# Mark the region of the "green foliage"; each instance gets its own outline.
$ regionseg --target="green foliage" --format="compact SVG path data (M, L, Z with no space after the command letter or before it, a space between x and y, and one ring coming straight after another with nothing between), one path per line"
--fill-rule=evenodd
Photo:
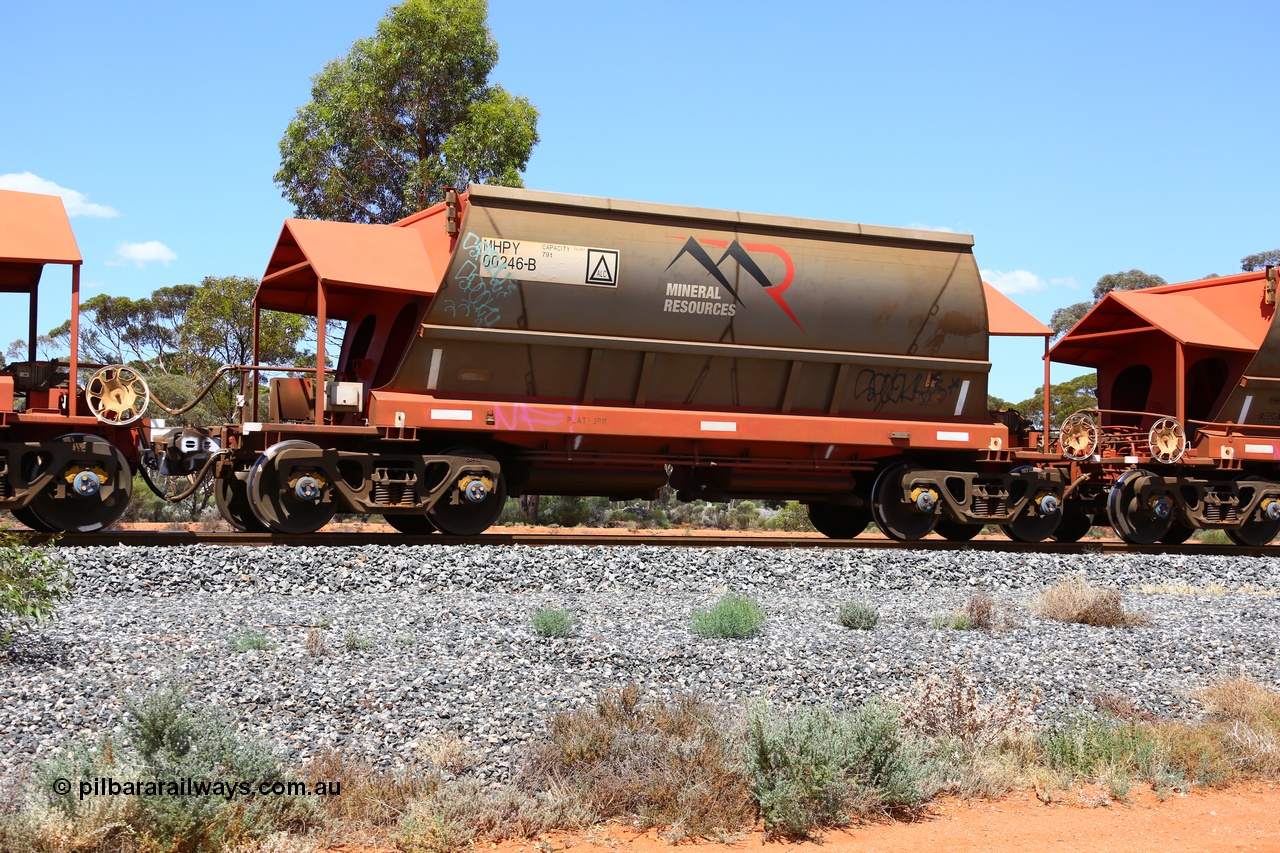
M1166 285L1167 281L1158 275L1150 274L1136 268L1125 272L1119 272L1105 275L1099 278L1093 290L1093 297L1095 301L1100 299L1108 293L1114 290L1135 290Z
M56 612L56 602L71 595L72 573L48 547L29 545L12 533L0 533L0 646L7 645L19 629L29 630L36 623L52 619Z
M223 364L252 364L253 346L252 323L246 315L258 287L257 278L228 276L204 278L196 291L184 330L184 346L204 357L198 378L201 388L212 376L214 371ZM264 310L260 315L259 346L259 364L291 364L301 361L299 345L308 332L308 321L303 316ZM210 395L208 407L219 414L219 421L232 420L236 414L235 402L240 386L239 374L229 374Z
M742 639L754 637L762 631L766 621L765 610L751 598L738 594L730 593L725 595L710 608L706 610L695 610L692 615L690 629L694 634L702 637L726 639Z
M1082 301L1068 306L1055 309L1051 316L1048 324L1055 334L1055 338L1062 335L1082 319L1096 303L1087 301Z
M1067 416L1079 410L1097 408L1097 372L1091 372L1050 386L1050 427L1055 430ZM1042 403L1043 385L1036 388L1032 396L1022 402L1006 405L1005 408L1011 408L1017 411L1032 424L1036 430L1043 427L1043 407Z
M314 809L306 799L294 795L262 796L256 790L188 795L152 789L135 796L79 796L78 784L100 778L178 784L182 780L258 784L290 781L281 758L265 742L235 733L235 723L209 708L189 709L182 688L170 686L143 696L126 698L122 726L126 741L118 745L109 738L95 743L82 740L47 762L36 765L32 795L76 825L91 822L99 827L99 838L122 834L133 835L140 848L181 853L222 850L257 839L282 828L303 829L313 821ZM74 786L70 793L58 793L55 782L70 779Z
M715 504L700 500L678 504L670 513L670 521L676 525L687 525L701 528L716 529L725 529L728 525L725 503Z
M728 528L736 530L746 530L757 526L760 516L760 512L755 502L745 500L730 506L727 515Z
M390 223L442 200L442 186L462 187L469 182L522 186L520 175L537 140L537 109L524 97L515 97L487 80L498 58L498 48L487 26L487 4L482 0L408 0L391 8L378 25L375 37L356 40L347 56L329 62L312 80L311 101L299 109L280 143L281 166L274 179L299 216L365 223Z
M962 612L956 612L949 614L935 614L931 620L931 624L934 629L973 630L978 627L972 618Z
M570 613L561 609L549 607L539 609L532 613L531 618L532 627L538 636L546 638L561 638L570 636L574 630L574 620Z
M370 650L376 646L376 642L373 638L351 629L347 631L344 637L344 648L349 652Z
M801 710L775 718L766 706L756 705L748 716L744 759L765 828L770 835L796 839L807 838L821 828L847 824L851 812L870 814L914 809L926 799L921 786L924 770L917 750L904 740L894 709L878 701L871 701L850 712L836 714L824 708Z
M1093 781L1104 775L1137 773L1150 774L1156 769L1159 752L1159 743L1152 729L1147 726L1105 718L1093 718L1081 714L1066 718L1041 733L1040 744L1050 768L1082 780Z
M837 615L837 621L842 627L858 630L871 630L878 626L879 618L878 611L870 605L860 602L846 602L841 606Z
M521 506L520 499L515 497L508 497L500 514L496 524L501 526L524 525L528 525L532 523L531 519L523 513Z
M766 520L763 525L764 529L774 531L797 532L812 532L816 530L812 524L805 506L798 501L788 499L773 517Z
M232 635L229 642L233 650L241 653L253 650L267 651L276 648L276 644L262 631L250 628L244 628Z
M1274 266L1280 265L1280 248L1257 253L1246 256L1241 259L1241 269L1246 272L1256 270L1269 265Z
M563 527L571 527L602 522L609 509L609 502L607 498L600 497L556 496L541 496L537 508L537 522L544 524L553 524Z

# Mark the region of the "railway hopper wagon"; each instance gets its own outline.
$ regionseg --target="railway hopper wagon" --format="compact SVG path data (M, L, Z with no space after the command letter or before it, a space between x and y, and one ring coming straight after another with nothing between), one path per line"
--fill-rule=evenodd
M1061 425L1059 444L1071 480L1057 539L1078 539L1092 523L1111 524L1120 537L1133 544L1181 543L1196 529L1221 529L1236 543L1255 546L1269 543L1280 531L1280 332L1275 322L1277 268L1147 289L1109 293L1056 344L1050 354L1055 361L1097 369L1099 408L1071 414Z
M60 197L0 190L0 293L28 295L29 327L27 361L8 364L0 373L0 509L8 510L27 526L40 531L93 531L112 524L125 511L131 496L133 467L138 463L139 438L131 426L101 421L90 412L89 399L100 403L107 392L101 377L112 379L112 407L129 415L116 420L136 420L146 403L132 383L116 381L115 371L105 371L85 389L78 389L78 307L82 259ZM70 269L70 359L37 361L37 318L39 287L46 266Z
M494 523L508 495L553 494L647 498L669 483L683 499L784 498L804 501L818 530L835 537L855 536L873 519L891 538L914 540L934 531L962 540L992 522L1019 538L1038 540L1055 532L1066 485L1058 456L1041 453L1039 434L987 412L988 334L1049 332L980 280L970 236L475 186L392 226L287 220L255 297L254 324L264 308L346 323L341 350L321 383L314 374L274 375L266 407L257 398L261 365L247 366L245 415L216 436L217 498L224 517L238 528L300 533L318 529L337 512L380 514L402 532L474 534ZM328 364L324 335L316 341L320 364Z

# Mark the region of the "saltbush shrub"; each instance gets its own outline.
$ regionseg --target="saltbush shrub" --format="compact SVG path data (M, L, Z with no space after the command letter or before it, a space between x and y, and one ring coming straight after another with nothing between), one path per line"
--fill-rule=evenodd
M561 638L570 636L574 629L574 620L571 614L561 608L545 607L534 611L530 618L534 631L538 636L546 638Z
M865 603L852 601L845 603L841 606L837 615L837 623L846 628L860 630L872 630L878 625L879 613L875 608Z
M751 598L738 594L730 593L725 595L710 608L705 610L695 610L692 615L690 628L693 633L703 637L727 639L743 639L753 637L762 631L766 621L765 610Z
M808 838L822 828L847 824L851 814L867 815L911 811L926 799L921 786L924 770L917 748L903 738L895 711L886 704L873 700L848 713L837 714L825 708L805 709L776 716L764 705L756 705L749 714L744 759L756 801L768 835L793 839Z
M131 837L136 848L188 853L219 851L259 839L279 829L303 830L314 822L316 813L312 798L289 795L259 795L258 785L297 782L286 771L284 762L264 741L236 733L234 722L205 706L195 710L188 707L184 688L172 685L139 697L127 697L121 722L122 740L80 741L47 762L36 765L33 793L80 834L96 838L103 849L116 849L124 838ZM99 778L159 784L132 796L79 796L79 785ZM183 782L205 784L253 783L252 791L235 790L230 797L225 790L184 796L163 787ZM59 784L70 779L75 787L67 794Z

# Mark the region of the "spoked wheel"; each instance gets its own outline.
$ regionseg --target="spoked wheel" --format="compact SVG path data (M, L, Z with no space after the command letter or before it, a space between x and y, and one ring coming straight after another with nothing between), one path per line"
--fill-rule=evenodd
M940 513L936 511L936 494L929 500L922 497L904 494L902 483L904 475L915 469L905 462L886 467L876 480L873 490L872 514L876 523L887 536L898 541L915 541L923 538L933 531L940 519ZM922 504L931 506L931 511L922 510Z
M1280 518L1273 520L1268 516L1268 507L1260 504L1250 517L1237 528L1225 530L1228 537L1238 545L1257 547L1265 545L1272 541L1280 531ZM1246 483L1266 480L1256 475L1248 475L1241 478L1239 482Z
M233 476L215 479L214 488L215 505L223 519L235 529L242 532L259 533L269 532L267 528L254 514L248 498L246 480Z
M426 515L389 514L384 516L386 523L398 532L408 535L428 535L436 531L436 527Z
M1171 524L1169 529L1159 540L1160 544L1174 545L1181 544L1191 537L1195 530L1176 521Z
M101 437L84 434L67 434L59 437L52 442L73 445L71 461L64 469L56 474L54 482L38 493L22 513L54 531L85 533L101 530L116 522L128 506L132 491L132 473L122 451ZM94 454L97 458L85 457L86 452ZM14 515L27 524L26 518ZM84 451L77 451L76 446L84 447ZM101 458L105 453L110 459Z
M91 412L100 422L115 425L127 425L140 419L147 409L150 399L150 391L144 378L133 369L124 365L108 365L93 372L85 386L85 400Z
M465 469L447 494L438 501L427 514L427 519L445 535L470 536L480 534L498 520L506 501L506 490L505 479L501 472L494 478L482 469L471 472ZM492 456L465 448L455 448L445 451L445 455L467 456L471 458L493 460Z
M1159 541L1169 530L1173 523L1172 507L1167 507L1162 518L1159 507L1141 501L1139 487L1144 477L1151 476L1151 472L1136 468L1122 475L1114 484L1108 497L1107 508L1113 529L1122 540L1131 544L1148 545Z
M1078 541L1086 535L1093 525L1093 516L1085 510L1075 501L1066 501L1061 511L1062 520L1056 531L1051 535L1054 541L1069 543Z
M961 542L973 540L983 529L983 524L965 524L953 521L945 517L940 517L934 531L949 541Z
M860 507L822 502L808 504L808 515L814 527L825 536L835 539L851 539L862 533L871 521L871 510L864 505Z
M1079 411L1067 417L1060 426L1059 435L1059 449L1064 457L1076 461L1082 461L1089 458L1096 452L1099 435L1097 424L1087 411Z
M318 530L330 521L336 512L338 504L326 498L324 484L303 469L294 469L287 480L280 475L279 457L287 450L320 450L317 445L306 441L288 440L269 447L250 468L246 483L247 500L253 515L272 532L287 534L305 534ZM314 493L314 497L303 497L300 493L310 490Z

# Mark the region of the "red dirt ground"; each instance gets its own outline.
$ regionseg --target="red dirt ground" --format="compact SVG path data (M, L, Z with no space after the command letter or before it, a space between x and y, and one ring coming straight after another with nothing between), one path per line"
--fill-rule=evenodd
M653 832L639 834L617 826L586 833L552 834L536 841L492 843L479 842L474 849L494 853L555 853L577 847L581 853L611 849L620 853L759 853L782 851L825 853L967 853L1032 850L1059 853L1172 853L1179 850L1200 853L1235 853L1239 851L1280 852L1280 784L1254 783L1227 790L1174 795L1161 802L1149 791L1136 794L1128 804L1099 805L1101 794L1091 804L1088 792L1067 797L1065 801L1043 804L1034 792L1017 793L998 801L966 802L945 799L932 805L927 816L915 822L872 823L826 833L817 845L764 842L759 830L729 844L700 842L673 846ZM330 848L333 853L390 853L390 848L342 846Z

